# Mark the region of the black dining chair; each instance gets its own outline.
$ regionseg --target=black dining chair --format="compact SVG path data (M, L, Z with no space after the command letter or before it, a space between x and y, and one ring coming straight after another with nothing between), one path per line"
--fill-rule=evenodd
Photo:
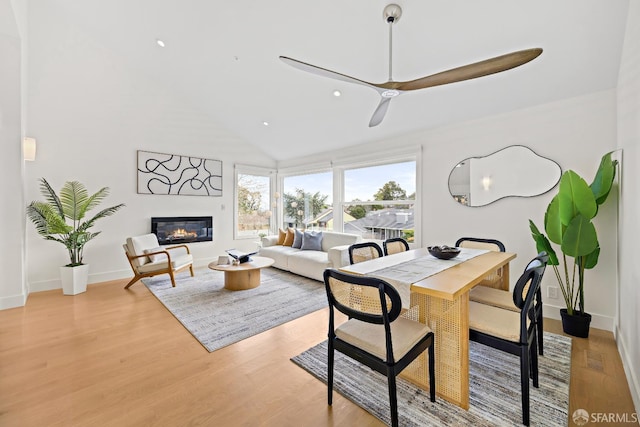
M429 389L431 402L435 402L434 334L428 326L416 321L401 317L401 299L397 290L384 280L372 277L347 274L328 268L324 273L324 280L329 306L328 351L328 404L332 405L334 370L334 350L339 351L387 377L392 427L398 426L398 415L396 381L396 376L428 348ZM349 320L335 328L334 313L335 309L347 315ZM358 298L354 298L353 288L358 288Z
M534 387L538 387L537 329L535 319L535 300L546 265L546 261L540 260L534 260L535 265L522 273L513 290L513 301L519 312L509 310L473 301L469 302L469 340L518 356L520 360L520 369L522 412L522 421L524 425L529 425L530 417L530 405L529 382L531 377Z
M400 237L391 238L387 239L383 242L383 251L385 256L401 252L407 251L409 250L409 246L408 242L404 239Z
M383 256L382 250L378 244L374 242L364 242L350 245L348 249L350 264L354 264L372 259L378 258Z
M498 240L489 238L463 237L457 240L455 246L458 247L462 247L480 249L485 249L502 252L506 251L504 244Z
M456 241L455 246L458 247L476 249L482 249L500 252L505 252L505 247L503 243L495 239L468 237L462 237ZM501 289L503 286L503 272L501 267L485 277L478 285ZM508 288L508 283L506 287Z
M513 311L520 311L514 304L511 292L499 289L484 287L475 287L470 293L470 300L481 303ZM535 308L535 320L537 329L538 353L541 357L544 352L543 310L542 293L540 286L536 293L534 306ZM525 271L529 269L537 267L538 261L546 264L549 258L545 251L539 253L536 257L531 260L525 268Z

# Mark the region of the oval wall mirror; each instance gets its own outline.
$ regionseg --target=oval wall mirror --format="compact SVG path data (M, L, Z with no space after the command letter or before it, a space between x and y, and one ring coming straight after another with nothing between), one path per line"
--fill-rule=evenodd
M474 207L484 206L506 197L531 197L543 194L555 187L559 181L562 173L560 165L554 161L539 155L529 148L521 145L512 145L483 157L474 157L465 159L457 163L450 173L448 183L450 192L455 201L463 205Z

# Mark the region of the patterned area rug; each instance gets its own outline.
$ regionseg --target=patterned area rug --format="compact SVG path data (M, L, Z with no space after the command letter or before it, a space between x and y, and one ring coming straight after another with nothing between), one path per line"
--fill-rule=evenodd
M433 404L426 392L399 377L397 383L399 422L401 426L522 426L519 362L517 357L471 342L470 347L470 410L466 411L439 398ZM530 387L530 426L567 426L568 416L571 338L545 333L544 356L539 359L539 388ZM339 353L335 352L334 392L338 392L384 422L390 425L387 381L386 377ZM295 363L319 379L326 383L327 355L326 341L291 359Z
M172 288L168 274L141 280L145 285L204 347L211 352L320 309L327 306L327 298L324 285L320 282L272 268L261 269L261 285L253 289L238 291L230 291L223 288L224 272L196 270L195 277L182 274L176 278L176 287Z

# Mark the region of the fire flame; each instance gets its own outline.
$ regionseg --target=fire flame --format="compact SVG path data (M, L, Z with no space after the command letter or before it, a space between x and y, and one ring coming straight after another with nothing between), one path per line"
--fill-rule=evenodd
M189 232L183 228L179 228L175 230L174 229L170 236L174 238L196 238L198 233L194 232Z

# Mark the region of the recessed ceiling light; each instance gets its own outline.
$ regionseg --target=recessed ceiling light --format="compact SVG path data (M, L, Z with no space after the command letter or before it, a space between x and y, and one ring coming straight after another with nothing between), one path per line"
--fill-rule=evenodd
M341 92L338 90L334 90L333 94L336 98L337 97L341 96Z
M267 121L263 121L263 125L265 126L269 126L269 123Z
M157 45L164 48L165 46L165 44L163 40L157 39L156 40Z

